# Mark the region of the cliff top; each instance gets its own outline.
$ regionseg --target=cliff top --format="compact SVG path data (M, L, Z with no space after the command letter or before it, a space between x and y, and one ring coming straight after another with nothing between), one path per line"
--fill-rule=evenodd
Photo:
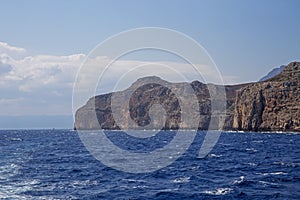
M300 80L300 62L292 62L286 66L283 71L274 77L267 80L265 81L279 82L284 81L295 82L299 82Z

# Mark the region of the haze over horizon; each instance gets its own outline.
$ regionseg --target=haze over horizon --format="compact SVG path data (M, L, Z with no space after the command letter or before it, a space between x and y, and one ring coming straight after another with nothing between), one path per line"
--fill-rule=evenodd
M225 84L231 84L257 81L274 68L295 61L299 61L300 43L300 28L297 23L300 18L298 10L300 2L295 0L279 1L246 1L242 2L233 0L227 1L165 1L157 3L146 1L89 1L85 2L77 1L23 1L12 0L1 2L0 23L1 27L0 38L0 89L1 93L0 102L0 129L11 128L72 128L72 88L78 69L88 54L94 47L107 38L125 30L142 27L159 27L173 29L191 37L206 49L220 70ZM134 62L152 61L179 62L170 55L144 54L126 57L118 63L120 70Z

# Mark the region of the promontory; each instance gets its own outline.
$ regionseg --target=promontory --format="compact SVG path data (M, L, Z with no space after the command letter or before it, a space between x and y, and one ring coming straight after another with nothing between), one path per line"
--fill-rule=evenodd
M176 129L180 128L191 129L207 130L213 117L211 110L211 97L209 88L214 86L215 90L223 88L226 95L225 109L223 126L215 129L230 130L255 131L267 131L300 132L300 62L292 62L286 66L279 74L269 79L259 82L223 86L210 84L205 84L198 81L177 83L170 83L163 80L158 77L148 77L140 78L127 89L123 91L118 91L119 98L115 103L120 105L125 102L123 98L130 96L129 101L128 110L118 114L123 116L121 121L122 127L130 129L129 121L133 121L141 127L145 127L151 122L151 118L149 114L151 107L155 104L161 105L166 114L166 119L162 129ZM112 113L111 102L113 93L109 93L91 97L85 105L78 109L75 115L75 121L74 128L83 130L100 129L120 129L120 127L116 122ZM181 108L178 100L172 91L163 85L167 84L180 91L187 83L193 90L198 102L197 111L200 117L198 125L190 125L182 124L181 117ZM140 84L150 80L151 84Z

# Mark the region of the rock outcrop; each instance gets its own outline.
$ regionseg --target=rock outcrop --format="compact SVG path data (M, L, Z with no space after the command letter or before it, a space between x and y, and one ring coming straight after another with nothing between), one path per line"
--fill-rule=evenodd
M123 91L95 96L90 99L84 106L77 110L75 117L75 129L135 129L137 126L141 128L146 127L152 122L152 128L160 128L161 119L152 119L150 115L161 116L165 116L165 122L162 127L164 129L179 129L177 128L207 130L211 120L216 120L215 117L223 113L224 126L220 127L216 126L215 129L232 130L259 131L300 131L300 91L299 87L300 73L300 63L294 62L288 65L281 73L274 77L263 82L234 85L222 86L210 84L204 84L198 81L194 81L191 83L169 83L157 77L147 77L139 79L130 87ZM180 106L180 102L175 93L185 94L185 101L193 103L189 93L192 93L196 95L198 105L191 105L189 113L194 117L199 114L199 124L195 126L181 121L182 108ZM215 110L213 114L211 108L212 101L210 91L217 93L225 90L226 100L225 104L226 112ZM114 116L112 110L121 114L119 119ZM159 105L161 109L152 109L154 105ZM118 106L112 108L112 103ZM192 88L191 92L185 88ZM193 110L198 110L196 115ZM128 106L124 105L127 101Z
M237 92L235 107L233 129L251 131L300 131L300 62L293 62L288 65L281 73L274 77L263 82L251 84L243 88Z

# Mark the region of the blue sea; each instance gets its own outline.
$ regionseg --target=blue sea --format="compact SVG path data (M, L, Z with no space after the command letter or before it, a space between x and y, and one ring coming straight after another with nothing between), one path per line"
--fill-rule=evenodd
M92 156L82 143L77 132L70 130L0 130L0 199L181 199L300 199L300 134L284 133L241 133L223 132L213 150L205 158L198 158L198 153L205 133L198 132L190 148L178 159L170 165L156 171L148 173L126 173L106 166ZM151 150L162 144L153 142L143 145L137 145L136 141L128 140L119 132L107 132L116 145L128 146L133 145L136 150ZM161 134L159 141L170 141L169 136L171 134Z

